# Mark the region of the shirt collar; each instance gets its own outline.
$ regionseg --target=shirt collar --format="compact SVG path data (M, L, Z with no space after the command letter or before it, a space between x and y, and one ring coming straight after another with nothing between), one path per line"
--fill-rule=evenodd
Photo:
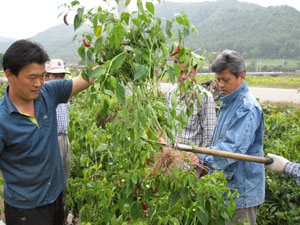
M249 90L247 86L246 81L244 81L240 86L240 87L230 94L226 96L222 96L222 94L219 95L219 98L223 103L228 104L235 100L238 95L243 92L245 92Z
M16 108L9 98L8 95L8 93L9 85L8 85L5 90L4 99L5 102L7 106L9 113L16 112L18 112L17 108Z

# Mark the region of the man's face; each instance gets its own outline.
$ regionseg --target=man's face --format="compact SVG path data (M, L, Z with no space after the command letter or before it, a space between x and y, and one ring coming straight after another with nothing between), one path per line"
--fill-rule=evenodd
M230 94L240 87L240 86L243 82L245 79L245 73L242 73L238 78L233 74L228 70L230 69L226 69L217 74L216 72L216 79L218 83L220 90L220 94L221 92L222 96L226 96Z
M196 69L194 68L193 67L191 71L187 76L187 72L188 72L185 67L184 63L178 63L176 64L180 67L181 71L178 81L181 83L183 83L187 78L191 79L191 81L192 83L196 74Z
M39 93L44 83L45 71L45 65L43 64L32 63L23 67L19 72L18 76L13 75L10 70L6 70L5 72L9 82L9 93L11 90L15 98L25 101L31 101L38 98Z
M50 75L44 79L47 81L60 79L64 79L65 78L65 74L63 73L50 73Z

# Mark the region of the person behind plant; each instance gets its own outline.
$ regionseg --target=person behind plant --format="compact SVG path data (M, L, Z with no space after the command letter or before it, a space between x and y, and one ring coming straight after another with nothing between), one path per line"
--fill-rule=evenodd
M72 79L59 80L44 83L45 72L45 64L49 59L48 55L39 44L24 40L20 40L13 43L6 51L3 58L3 68L9 83L0 102L0 167L4 180L4 208L6 223L8 225L22 224L29 225L62 225L64 220L64 210L63 206L62 193L66 186L66 180L59 149L57 130L56 108L58 104L67 102L70 97L90 86L93 80L86 82L80 75Z
M211 65L211 69L215 74L220 90L219 98L221 103L218 113L218 118L211 145L209 148L236 153L245 154L253 156L263 157L264 116L261 107L249 90L245 81L246 72L244 60L236 51L229 50L225 50L219 54ZM227 187L238 190L239 197L235 199L236 207L236 212L235 216L231 222L227 222L226 225L236 224L239 221L247 220L253 225L256 223L257 212L259 205L264 202L265 194L265 176L264 165L255 162L243 161L221 157L199 154L196 160L207 162L208 166L225 173L227 181Z
M298 186L300 186L300 164L293 162L292 162L285 158L284 157L269 153L268 152L267 157L273 159L273 163L268 165L265 165L265 168L272 170L270 171L278 172L282 173L282 172L294 178Z
M177 85L167 93L166 98L166 104L169 111L172 107L171 98L175 93L177 102L180 103L176 107L176 111L177 115L183 111L185 114L188 106L184 103L189 97L191 102L193 102L193 108L192 115L188 118L188 122L183 128L181 133L174 131L173 132L174 139L175 143L181 143L189 145L192 143L200 147L205 147L210 146L211 141L214 129L216 125L216 112L214 99L211 93L204 88L200 85L194 84L194 79L197 73L197 64L192 67L190 72L188 74L188 66L186 66L184 62L180 62L180 60L176 58L175 62L179 66L181 71L179 77L178 76L179 90ZM192 91L189 96L186 96L181 89L182 86L187 79L190 79L190 83L192 86ZM198 107L197 101L195 97L195 92L201 91L201 107Z
M56 112L58 127L57 128L58 136L58 140L62 161L64 168L65 173L67 180L69 179L70 175L70 167L71 163L70 154L70 145L69 140L67 134L68 134L69 114L70 106L69 102L65 103L62 103L57 105ZM49 81L53 80L64 79L66 74L71 74L65 67L64 61L60 59L52 59L52 60L46 63L46 70L45 81Z

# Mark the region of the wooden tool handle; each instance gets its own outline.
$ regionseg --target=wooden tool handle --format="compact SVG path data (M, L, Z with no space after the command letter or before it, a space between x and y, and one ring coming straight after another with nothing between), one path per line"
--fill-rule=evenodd
M187 145L178 144L175 146L181 150L188 151L210 155L235 159L239 160L255 162L267 164L267 165L273 163L273 159L247 155L243 154L235 153L224 151L211 149L199 147L194 147Z

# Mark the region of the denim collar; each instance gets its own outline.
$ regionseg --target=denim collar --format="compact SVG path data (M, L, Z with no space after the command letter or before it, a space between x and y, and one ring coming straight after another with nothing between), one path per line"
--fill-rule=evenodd
M240 87L230 94L226 96L222 96L222 94L219 95L219 99L226 105L226 104L230 104L232 102L237 98L239 94L243 92L247 92L249 90L247 86L246 81L244 81L240 86Z

